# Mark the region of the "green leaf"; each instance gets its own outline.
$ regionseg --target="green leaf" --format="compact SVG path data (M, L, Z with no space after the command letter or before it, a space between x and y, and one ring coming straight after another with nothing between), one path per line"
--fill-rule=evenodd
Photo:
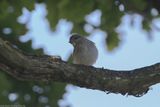
M64 18L76 23L80 23L84 21L84 17L92 11L93 9L94 2L91 0L86 0L88 1L84 0L63 0L59 3L58 7L59 11L59 14L60 18Z
M74 23L73 30L72 28L72 33L77 33L83 35L87 35L87 32L85 32L84 27L84 22L80 23Z
M151 29L150 23L146 20L143 20L142 23L143 29L147 30L145 31L150 31Z
M48 12L47 17L49 21L49 23L52 29L55 30L56 26L57 25L60 18L59 15L58 5L60 1L61 0L48 0L46 1L47 7Z
M124 1L126 0L121 0L121 2L124 6L126 11L127 10L131 11L129 10L134 11L132 10L140 12L145 11L146 7L147 7L147 3L150 3L148 1L142 0L130 0Z
M21 0L23 6L27 8L27 9L31 11L32 10L34 9L35 1L36 0Z
M114 31L109 31L108 30L107 35L106 41L108 50L111 51L116 48L119 44L120 40L117 33Z

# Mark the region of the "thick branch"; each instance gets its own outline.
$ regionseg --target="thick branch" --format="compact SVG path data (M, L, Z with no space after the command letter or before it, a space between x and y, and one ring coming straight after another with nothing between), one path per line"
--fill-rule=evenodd
M38 81L53 81L60 82L71 83L78 86L92 89L96 89L108 92L116 93L120 93L124 95L126 94L135 96L139 96L144 94L148 91L150 86L160 82L160 63L150 66L133 70L127 71L116 71L107 69L99 68L95 68L91 66L77 65L73 64L69 64L65 62L60 59L54 57L43 55L45 56L28 55L21 52L14 48L6 42L1 39L0 40L0 69L6 72L17 79L31 81L31 80Z

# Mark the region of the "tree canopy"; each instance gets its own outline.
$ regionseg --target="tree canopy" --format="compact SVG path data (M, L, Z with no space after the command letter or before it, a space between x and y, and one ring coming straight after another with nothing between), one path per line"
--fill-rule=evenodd
M8 41L13 44L19 49L27 53L34 54L43 54L43 49L38 49L36 50L31 47L32 42L31 40L27 42L23 43L19 40L19 37L25 34L28 30L27 26L27 22L23 23L18 20L23 13L24 8L31 12L33 12L35 8L35 4L42 3L46 5L47 12L47 16L46 18L49 22L51 30L55 30L57 24L60 19L65 19L73 23L73 27L72 32L80 33L85 36L89 35L91 32L85 31L84 27L88 24L94 29L99 29L107 33L106 39L106 43L107 49L111 51L118 46L121 42L120 35L122 34L115 29L121 24L121 20L123 16L127 14L131 15L138 14L144 18L141 23L143 27L142 28L150 34L153 28L159 30L158 26L154 25L153 22L154 19L159 18L160 8L160 0L118 0L59 0L16 0L12 1L6 0L0 0L0 37ZM61 83L56 83L48 82L50 83L42 82L26 82L17 80L7 74L3 72L0 72L0 80L1 78L0 85L1 85L0 90L1 93L0 98L0 104L18 104L16 103L24 104L27 106L42 107L46 105L50 105L50 106L54 107L58 106L57 101L62 98L62 96L65 92L65 85L67 84ZM95 10L99 10L101 12L100 23L99 25L95 25L84 19L89 14L95 11ZM10 97L12 96L19 96L15 100ZM130 23L132 27L134 23L133 19ZM48 102L46 103L44 99L47 99ZM30 16L27 18L29 22L29 20Z

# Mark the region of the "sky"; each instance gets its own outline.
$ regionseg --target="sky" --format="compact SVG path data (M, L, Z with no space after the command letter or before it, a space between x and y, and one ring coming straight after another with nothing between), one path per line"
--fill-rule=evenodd
M135 24L132 26L129 25L132 16L126 14L122 19L122 23L117 29L118 32L123 32L120 36L121 42L119 46L111 52L108 51L104 42L104 38L108 35L100 30L94 30L89 24L84 27L87 32L91 32L91 35L87 38L93 41L96 45L99 51L99 56L97 61L94 66L99 68L103 67L108 69L119 70L129 70L151 65L160 62L160 33L153 29L152 32L153 36L152 39L149 39L146 32L140 28L142 28L140 22L142 21L142 17L138 15L134 14L134 20ZM19 22L24 23L28 21L27 27L30 31L25 35L20 37L21 42L25 42L31 39L33 41L32 48L43 48L46 54L51 55L55 55L59 56L66 61L71 53L73 52L73 48L71 44L68 43L71 29L74 27L72 23L65 20L66 19L61 19L58 24L55 32L51 31L49 27L49 22L45 18L47 12L44 5L36 5L36 10L30 14L25 8L24 11L24 15L19 18ZM150 91L145 95L141 97L125 96L118 94L106 94L101 91L82 88L69 84L66 88L67 93L63 95L63 99L59 101L59 106L63 107L68 104L72 107L111 107L109 106L115 107L119 106L120 107L136 107L134 106L141 107L159 107L160 88L160 84L152 86ZM87 22L92 24L99 25L100 23L99 19L101 15L101 11L97 10L84 18ZM160 27L160 18L153 21ZM33 16L29 19L26 17L31 15Z

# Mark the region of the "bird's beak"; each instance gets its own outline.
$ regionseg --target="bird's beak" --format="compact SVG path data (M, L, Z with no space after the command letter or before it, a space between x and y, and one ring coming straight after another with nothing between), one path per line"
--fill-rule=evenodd
M70 39L69 42L71 44L74 42Z

